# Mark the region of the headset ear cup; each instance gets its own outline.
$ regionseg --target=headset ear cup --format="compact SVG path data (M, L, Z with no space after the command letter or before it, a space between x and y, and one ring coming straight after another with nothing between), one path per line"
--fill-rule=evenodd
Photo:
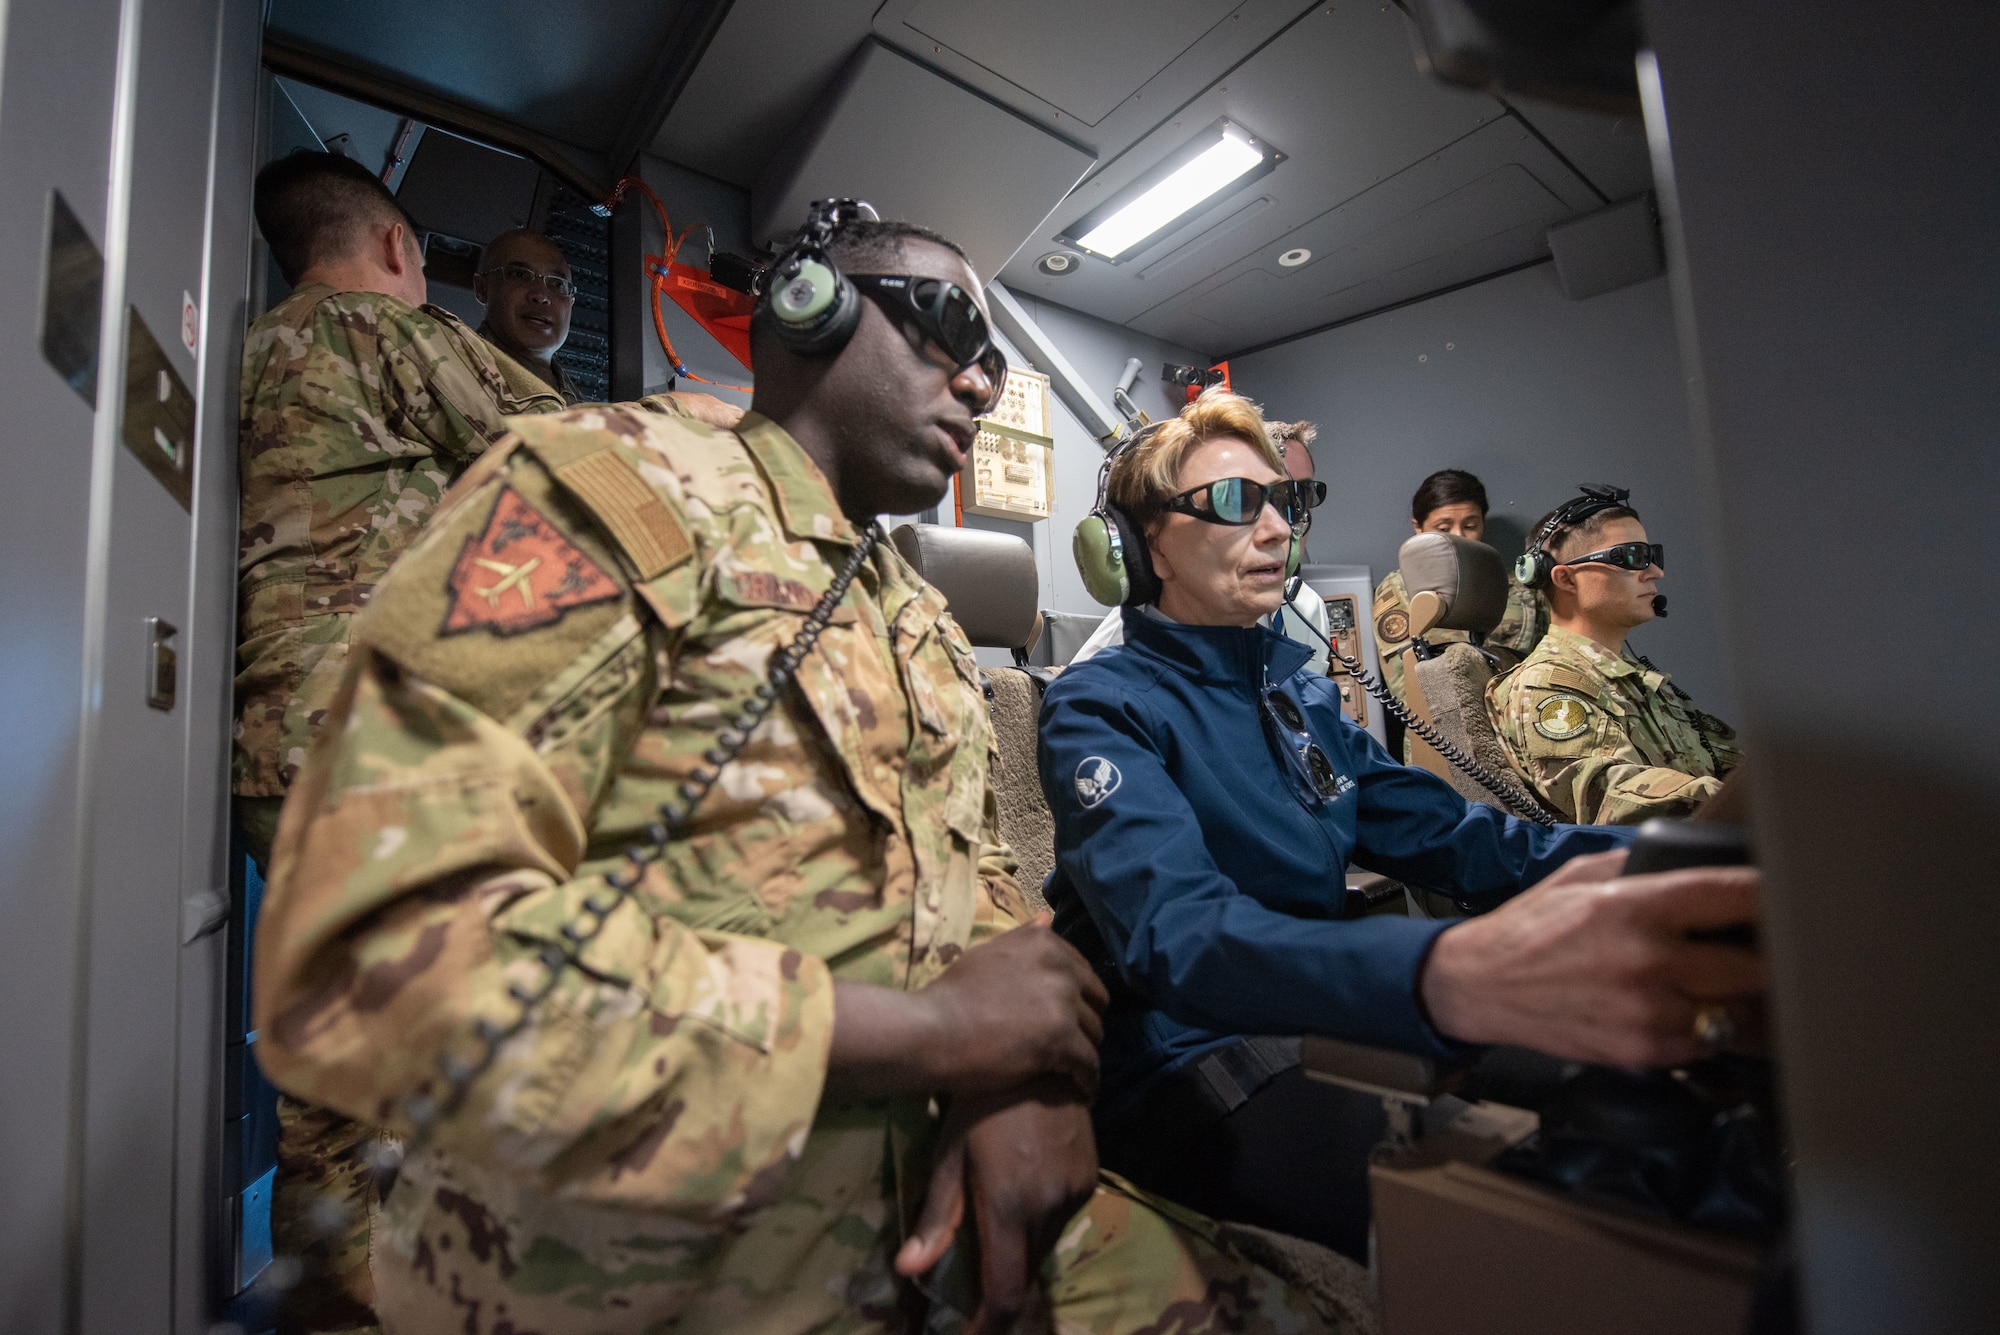
M1157 602L1162 587L1153 569L1144 533L1123 511L1114 506L1106 506L1106 512L1111 522L1117 526L1124 556L1124 568L1128 591L1122 605L1137 606Z
M1097 602L1116 607L1124 604L1130 592L1127 570L1113 541L1114 532L1105 514L1094 511L1078 523L1073 539L1073 557L1088 592Z
M1539 564L1534 551L1530 551L1517 558L1514 567L1514 575L1517 582L1531 590L1540 587L1541 578Z
M780 342L797 355L810 358L827 358L837 355L852 338L860 319L860 294L832 264L806 258L800 265L800 272L770 296L772 326Z

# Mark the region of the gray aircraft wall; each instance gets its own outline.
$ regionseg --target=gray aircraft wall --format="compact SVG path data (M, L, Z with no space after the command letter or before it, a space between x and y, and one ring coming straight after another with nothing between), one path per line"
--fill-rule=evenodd
M1091 511L1104 452L1072 413L1051 394L1051 410L1054 421L1055 504L1051 519L1031 524L967 514L965 526L1014 533L1029 541L1036 554L1042 608L1098 616L1109 610L1087 593L1070 554L1074 526ZM1129 357L1140 356L1143 368L1131 394L1135 404L1157 420L1179 409L1181 391L1160 381L1162 364L1208 364L1204 355L1056 305L1015 293L1030 316L1069 361L1081 379L1107 404ZM998 664L1010 661L1005 654L981 650L982 658ZM1010 360L1029 364L1008 345Z
M1704 525L1667 281L1659 278L1579 302L1563 297L1552 265L1543 265L1232 360L1233 383L1276 416L1309 418L1321 424L1314 459L1330 495L1315 520L1310 551L1316 562L1368 563L1379 576L1390 568L1409 529L1409 500L1422 478L1439 467L1464 467L1482 478L1493 506L1488 538L1510 559L1522 550L1526 528L1585 481L1628 486L1653 538L1667 545L1671 616L1635 631L1632 642L1704 704L1726 718L1737 714L1734 687L1721 650L1715 563L1701 541Z

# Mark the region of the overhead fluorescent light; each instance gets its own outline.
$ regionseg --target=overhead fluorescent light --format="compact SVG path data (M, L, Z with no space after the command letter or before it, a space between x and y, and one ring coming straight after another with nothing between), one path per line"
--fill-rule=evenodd
M1058 240L1115 263L1142 251L1149 242L1159 239L1175 224L1208 204L1272 171L1285 156L1226 119L1216 121L1158 165L1131 182L1059 235Z

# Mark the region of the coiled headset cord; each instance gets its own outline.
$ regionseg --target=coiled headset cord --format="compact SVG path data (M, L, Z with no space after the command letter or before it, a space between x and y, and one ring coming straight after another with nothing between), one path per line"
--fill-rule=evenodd
M503 1024L482 1017L473 1027L481 1050L471 1061L446 1052L437 1063L448 1088L442 1103L423 1093L409 1098L404 1111L417 1130L403 1157L426 1147L440 1121L459 1110L473 1082L493 1065L502 1046L525 1029L536 1007L550 995L565 967L581 967L581 955L616 910L632 896L650 864L662 861L669 843L779 701L883 535L879 523L873 522L788 646L772 658L765 676L732 720L717 733L700 766L679 786L676 797L660 804L642 839L625 850L626 866L603 876L610 893L594 893L583 899L583 913L560 929L566 944L543 943L536 957L545 972L539 984L511 983L507 994L520 1007L512 1020Z
M1448 761L1500 799L1520 817L1548 828L1559 823L1512 780L1495 774L1439 734L1433 725L1415 715L1358 661L1343 654L1292 602L1302 581L1296 574L1287 583L1285 605L1327 648L1331 656L1373 697L1408 729Z

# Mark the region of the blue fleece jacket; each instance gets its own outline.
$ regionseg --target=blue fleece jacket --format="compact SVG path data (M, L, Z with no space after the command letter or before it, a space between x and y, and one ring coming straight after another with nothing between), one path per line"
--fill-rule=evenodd
M1161 1075L1240 1035L1321 1033L1414 1052L1444 1054L1462 1050L1431 1027L1417 998L1417 977L1431 944L1452 922L1381 915L1343 921L1345 870L1350 863L1446 895L1474 911L1492 908L1579 854L1626 846L1634 831L1620 827L1537 826L1465 800L1434 774L1400 764L1342 713L1333 682L1307 671L1308 649L1269 629L1178 625L1126 610L1126 643L1064 671L1046 693L1040 719L1039 774L1055 821L1057 864L1046 887L1058 930L1092 962L1113 992L1103 1047L1102 1115L1117 1116ZM1265 696L1275 686L1299 709L1304 728L1294 731ZM1305 752L1315 742L1331 767L1315 778Z

